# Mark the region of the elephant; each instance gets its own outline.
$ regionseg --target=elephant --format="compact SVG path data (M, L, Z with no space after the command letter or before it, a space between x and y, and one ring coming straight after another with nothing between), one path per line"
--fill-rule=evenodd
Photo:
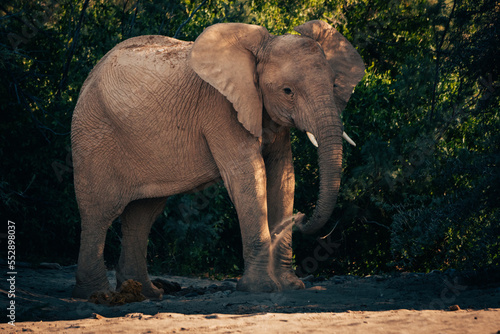
M292 267L292 225L282 223L293 221L297 229L308 234L317 232L328 220L335 206L341 180L343 137L350 140L343 130L341 115L355 87L364 76L365 67L359 54L344 36L326 22L314 20L294 28L298 34L272 35L263 26L238 23L220 23L207 27L193 43L157 35L137 36L119 43L98 62L82 85L72 118L71 135L75 192L81 219L80 249L73 297L86 299L94 292L112 290L107 278L103 255L107 230L115 219L120 218L122 232L121 251L116 270L117 287L130 278L142 283L142 292L148 298L161 299L163 292L150 281L147 268L147 243L152 224L164 208L168 197L177 194L189 193L222 180L235 207L242 236L244 271L237 284L238 291L267 292L305 288ZM291 127L307 133L317 147L320 179L318 199L310 218L292 212L295 182L290 137Z

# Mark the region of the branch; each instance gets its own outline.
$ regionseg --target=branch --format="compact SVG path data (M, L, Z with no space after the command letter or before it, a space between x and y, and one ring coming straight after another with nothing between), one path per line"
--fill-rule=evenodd
M377 42L390 46L397 46L398 44L399 43L395 43L387 42L381 39L368 35L368 38Z
M139 4L140 0L137 0L136 4L135 5L135 9L134 14L132 18L132 21L130 25L129 30L128 37L131 37L133 30L133 26L134 28L136 18L138 13L139 8Z
M125 36L125 21L126 11L126 7L128 3L128 0L124 1L122 10L121 25L121 30L122 36Z
M178 38L179 35L182 28L192 19L195 14L207 1L208 0L203 0L201 4L199 5L198 6L191 14L179 27L173 37L174 38Z
M392 229L390 227L380 223L376 221L369 221L365 218L367 217L363 217L362 221L365 223L374 224L378 226L382 227L392 232Z
M456 1L454 1L452 9L448 18L448 20L442 35L439 43L436 49L436 64L434 81L432 97L430 117L432 121L434 115L435 108L436 102L436 93L439 76L440 58L442 51L442 49L445 39L447 33L456 7Z
M65 88L68 74L70 65L75 52L76 46L78 43L81 28L85 14L87 8L89 4L89 0L85 0L76 29L74 34L72 43L69 52L67 59L63 68L63 72L61 80L58 89L56 93L56 97L60 96L62 90Z

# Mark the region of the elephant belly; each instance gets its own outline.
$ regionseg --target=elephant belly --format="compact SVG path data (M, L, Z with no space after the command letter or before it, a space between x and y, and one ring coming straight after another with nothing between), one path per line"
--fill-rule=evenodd
M137 193L135 197L162 197L176 194L194 192L204 190L207 185L211 185L220 180L220 173L214 160L203 138L187 142L183 140L171 142L170 145L164 145L165 149L162 151L155 150L157 146L155 144L151 155L135 160L134 172L135 186ZM135 154L135 158L141 155Z

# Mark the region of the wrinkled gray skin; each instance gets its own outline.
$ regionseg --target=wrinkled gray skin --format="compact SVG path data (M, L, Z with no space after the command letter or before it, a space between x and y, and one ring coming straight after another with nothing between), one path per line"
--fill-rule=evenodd
M155 218L163 209L168 196L192 191L222 179L237 210L243 242L245 271L236 288L245 291L272 291L305 287L292 270L291 227L285 227L275 248L270 247L276 225L293 217L294 179L289 129L293 127L315 134L319 146L320 192L315 211L309 221L298 220L297 224L304 233L314 233L326 222L334 207L340 183L342 152L342 127L340 116L355 86L364 75L363 62L351 44L327 23L312 21L296 28L301 35L272 36L264 27L242 24L218 24L207 28L193 44L161 36L142 36L129 39L117 45L95 67L82 87L72 121L72 143L76 194L82 221L81 241L74 297L87 298L92 292L110 290L103 258L106 233L113 220L120 216L122 224L122 249L117 270L118 287L128 278L142 282L144 296L161 299L162 292L153 285L148 277L146 260L148 235Z

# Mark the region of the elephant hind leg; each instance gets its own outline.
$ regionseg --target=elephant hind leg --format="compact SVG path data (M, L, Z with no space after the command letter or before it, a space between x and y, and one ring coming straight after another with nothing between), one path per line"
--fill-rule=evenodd
M124 282L129 279L136 280L142 284L142 293L147 297L153 299L162 299L163 290L156 288L150 280L147 269L147 249L148 237L152 226L156 218L162 211L166 203L166 198L155 198L153 199L143 199L134 201L128 204L121 216L122 228L122 246L121 253L116 274L117 282L117 289Z
M76 284L72 292L73 297L78 298L88 299L93 292L108 292L112 290L106 275L106 269L103 255L106 236L107 231L113 220L114 219L106 219L102 217L97 217L82 215L82 225L80 249L78 261L78 266L76 274Z

